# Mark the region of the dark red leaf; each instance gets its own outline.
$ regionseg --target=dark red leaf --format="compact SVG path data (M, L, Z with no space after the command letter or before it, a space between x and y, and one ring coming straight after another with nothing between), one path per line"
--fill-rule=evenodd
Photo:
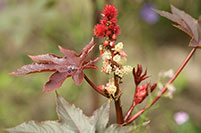
M94 59L87 62L84 62L83 65L83 69L97 69L99 68L95 65L93 64L100 59L102 58L100 57L98 57Z
M43 92L49 92L56 89L56 88L60 88L62 84L66 78L72 76L72 78L77 85L81 84L84 78L84 75L83 70L86 69L98 69L96 68L98 67L93 64L100 58L93 59L95 60L86 61L86 58L89 53L94 47L95 46L93 38L92 39L89 44L87 44L79 55L77 54L73 51L66 49L65 49L60 46L59 47L60 51L64 54L64 57L57 56L53 54L46 54L34 56L28 56L34 61L40 62L27 65L24 66L14 72L10 73L10 74L18 76L19 75L24 75L32 73L48 71L56 71L50 78L48 82L45 85Z
M61 64L66 64L64 65L69 64L71 63L66 62L66 59L62 57L57 56L53 54L42 54L44 55L39 55L35 56L27 55L34 61L36 61L42 63L48 63L52 62L50 63Z
M178 24L179 25L174 25L174 26L187 33L192 38L189 44L189 46L194 47L201 47L201 24L199 23L200 21L195 19L188 14L183 11L178 9L172 5L171 4L171 9L172 13L164 12L166 11L161 11L154 9L154 10L162 16L163 16Z
M71 57L78 56L75 51L70 50L62 48L59 44L58 48L59 47L61 53L62 53L66 56L70 58Z
M97 66L93 64L89 64L89 65L84 66L83 69L98 69L98 67Z
M49 79L49 80L45 85L43 89L43 93L45 93L55 90L56 88L60 88L62 85L65 79L69 76L70 76L70 74L66 72L60 73L61 72L56 72L54 73L53 73Z
M54 64L46 64L38 63L35 63L31 64L25 65L15 71L10 73L11 75L18 76L25 75L33 73L42 72L46 71L47 72L56 71L56 65Z
M74 65L56 65L55 67L57 71L62 72L67 72L71 74L73 74L77 69L78 71L78 67Z
M80 59L81 61L79 62L83 63L83 62L86 58L88 54L92 51L95 45L94 40L93 38L92 38L88 45L85 46L82 51L80 55Z
M84 74L83 71L78 70L75 74L72 75L72 79L73 79L76 85L81 85L82 82L84 78Z
M177 16L178 16L178 17L181 22L182 20L184 24L181 25L187 26L185 28L185 29L189 29L189 30L196 41L198 41L198 37L197 24L197 20L196 20L188 14L183 11L180 10L171 5L172 13Z
M71 50L65 49L60 46L58 46L60 50L60 52L64 54L67 61L72 64L78 64L80 60L79 57L78 53L77 55L76 52Z

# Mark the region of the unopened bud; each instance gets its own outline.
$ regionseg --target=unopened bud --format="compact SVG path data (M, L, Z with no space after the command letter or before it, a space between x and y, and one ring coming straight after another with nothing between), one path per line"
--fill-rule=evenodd
M100 54L101 56L104 52L104 50L100 50Z
M106 36L110 36L112 33L112 32L108 30L106 33Z
M105 86L104 85L100 85L99 87L98 85L98 89L103 90L105 89Z
M111 38L115 40L117 36L115 35L117 34L113 34L112 36L113 37Z
M113 47L115 46L115 42L113 40L111 43L110 41L110 46Z
M105 40L103 43L105 47L106 46L109 45L109 42Z
M119 52L122 57L127 57L128 56L125 51L121 51Z

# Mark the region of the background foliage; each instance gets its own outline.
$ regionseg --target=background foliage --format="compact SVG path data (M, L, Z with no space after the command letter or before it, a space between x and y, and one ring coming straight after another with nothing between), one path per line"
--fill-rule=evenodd
M0 133L5 128L14 126L18 124L32 119L40 121L50 119L54 120L58 118L55 111L55 97L54 93L42 94L41 90L50 73L29 75L22 77L14 77L7 74L24 64L32 63L26 55L36 55L44 53L54 53L59 55L59 50L56 45L60 45L65 48L72 49L79 53L82 47L89 42L93 33L93 26L96 21L94 12L96 8L100 10L103 8L106 1L100 0L33 0L0 0L0 88ZM124 42L127 53L129 57L128 59L129 65L135 66L139 63L148 68L148 74L152 75L152 82L157 81L159 72L167 70L171 68L175 70L183 60L190 49L187 45L190 38L182 32L171 26L171 22L163 18L159 17L156 23L150 24L143 20L140 13L144 4L149 1L144 0L115 0L114 3L119 10L119 24L121 28L121 35L118 40ZM175 85L177 90L172 99L163 98L147 115L152 121L148 128L153 132L183 132L184 127L191 126L193 132L200 129L201 118L200 113L201 107L200 103L201 101L200 76L201 72L200 65L201 52L197 51L196 55L176 81ZM96 94L85 82L79 87L75 86L71 79L67 79L62 88L58 90L58 93L63 95L66 99L82 109L87 114L91 114L93 110L103 103L106 99L102 97L97 98ZM170 11L170 3L187 12L197 19L201 12L201 0L171 0L167 1L155 0L150 0L149 2L158 9ZM131 73L123 80L129 82L120 86L124 90L123 101L124 108L128 108L132 97L133 90L130 86L134 85ZM181 110L187 112L191 119L182 127L175 124L174 117L174 113ZM104 83L105 76L98 72L86 71L98 84ZM111 115L111 123L115 121L114 115ZM97 45L95 49L99 49ZM95 51L94 54L99 54Z

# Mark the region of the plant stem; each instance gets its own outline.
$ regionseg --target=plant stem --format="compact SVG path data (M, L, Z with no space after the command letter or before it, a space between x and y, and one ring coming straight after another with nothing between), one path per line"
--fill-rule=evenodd
M135 104L133 103L126 114L124 118L124 121L127 121L131 114L135 106Z
M160 93L160 94L155 97L151 104L150 104L146 106L138 112L131 117L127 122L123 123L123 125L124 125L128 124L132 122L140 116L144 111L148 109L155 103L156 103L161 96L161 95L165 93L168 88L168 87L177 77L189 61L195 52L197 48L193 48L189 54L181 65L175 73L173 77L168 81Z
M119 97L116 101L115 99L115 106L116 114L117 124L122 124L123 122L123 112L122 111L120 98Z
M114 82L117 89L116 93L115 93L118 99L114 99L115 105L116 114L117 124L122 124L123 122L123 114L121 105L121 101L119 93L120 93L118 79L118 78L114 73Z
M85 74L84 77L85 79L91 87L100 94L106 97L107 97L104 92L97 87Z
M131 106L128 111L124 117L124 122L127 121L132 113L132 112L136 105L134 101L135 96L136 94L137 88L139 84L137 84L135 90L133 100L133 102Z

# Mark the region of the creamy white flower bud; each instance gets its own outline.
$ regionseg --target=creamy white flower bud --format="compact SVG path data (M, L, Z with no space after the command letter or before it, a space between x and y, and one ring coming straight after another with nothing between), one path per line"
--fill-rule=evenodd
M103 50L103 45L99 45L99 49L100 51Z
M125 57L121 57L121 59L119 63L121 65L125 64L127 60L127 58Z
M133 70L133 67L129 66L123 66L124 75L125 74L127 74Z
M112 71L112 69L111 65L108 65L104 67L103 66L102 71L105 73L110 74Z
M124 75L124 73L121 69L117 68L116 67L115 74L116 75L117 75L122 78Z
M123 45L125 45L121 42L120 41L117 45L116 43L114 50L118 52L119 52L123 49Z
M111 85L109 86L104 88L107 90L110 95L115 96L116 90L116 86L115 85Z
M103 60L110 59L112 58L111 52L108 50L106 50L103 54L102 56Z
M115 85L114 84L114 78L110 78L112 79L109 79L109 81L106 85L105 89L107 90L110 95L115 96L116 91L117 89Z
M117 55L114 56L113 59L115 62L120 63L121 61L121 56L117 54Z
M120 68L117 67L115 71L115 74L122 78L125 74L127 74L132 71L133 68L130 66L122 66L124 67Z

